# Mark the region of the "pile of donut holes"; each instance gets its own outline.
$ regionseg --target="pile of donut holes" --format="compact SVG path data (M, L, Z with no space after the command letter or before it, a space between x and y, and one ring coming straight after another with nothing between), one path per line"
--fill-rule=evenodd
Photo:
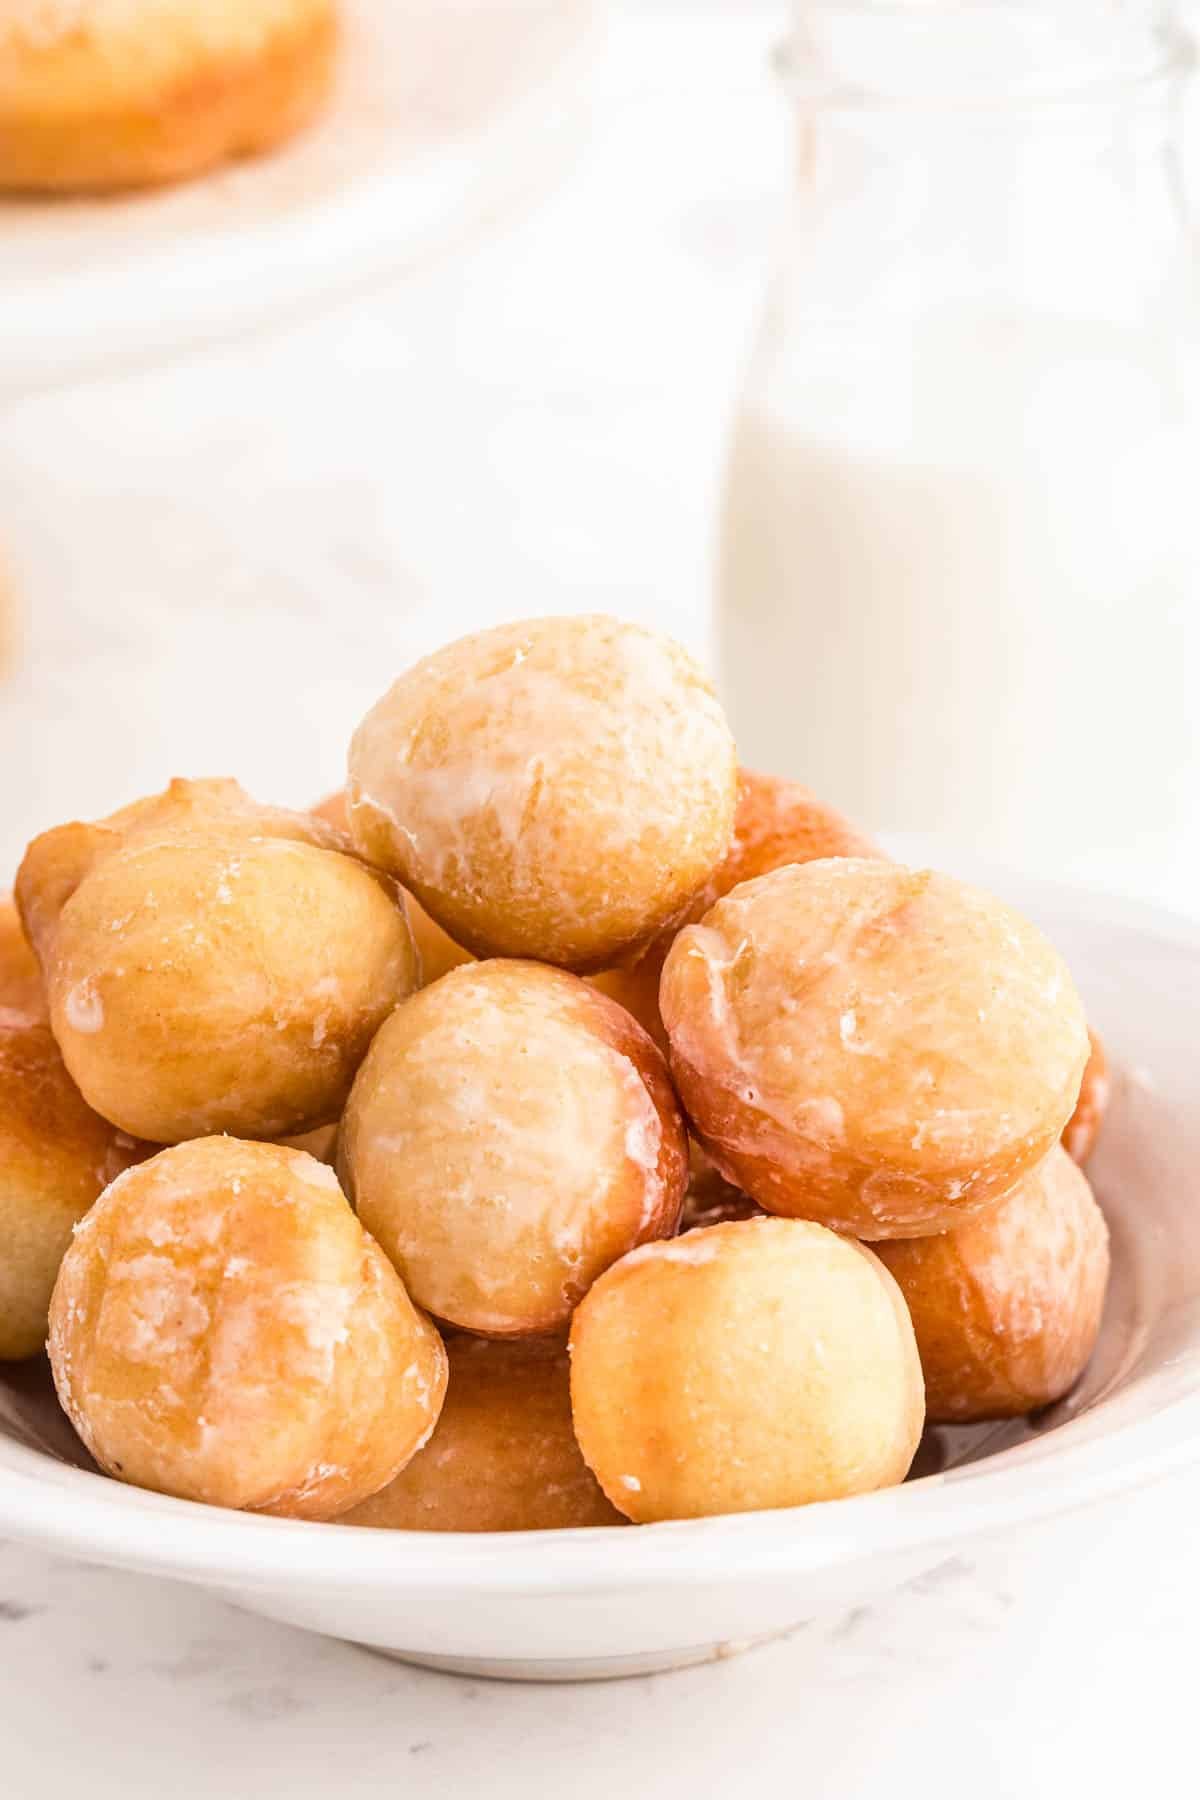
M380 1528L499 1531L642 1523L832 1500L903 1481L926 1424L1019 1416L1065 1396L1085 1366L1099 1331L1109 1262L1106 1225L1081 1168L1104 1115L1108 1072L1062 957L1025 918L950 875L898 866L803 786L742 770L714 689L687 653L661 634L599 615L509 624L451 644L403 673L354 734L345 789L308 814L256 804L231 780L177 781L101 821L57 826L31 843L0 913L0 1358L48 1353L61 1405L98 1466L117 1479L206 1504Z

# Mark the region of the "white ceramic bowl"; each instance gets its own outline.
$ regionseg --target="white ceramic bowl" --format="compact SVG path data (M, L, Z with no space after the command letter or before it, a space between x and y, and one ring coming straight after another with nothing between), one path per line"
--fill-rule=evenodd
M1011 879L992 882L1045 928L1065 952L1118 1068L1114 1104L1091 1172L1112 1229L1115 1272L1100 1345L1078 1392L1031 1423L930 1433L913 1479L897 1490L808 1508L633 1529L473 1536L382 1532L248 1517L140 1492L94 1473L53 1402L44 1365L25 1365L0 1377L0 1534L83 1559L194 1582L273 1618L445 1669L518 1678L587 1678L632 1673L718 1656L812 1618L837 1613L918 1574L973 1538L1111 1496L1194 1461L1200 1453L1200 1092L1196 1081L1200 980L1200 926L1136 905Z

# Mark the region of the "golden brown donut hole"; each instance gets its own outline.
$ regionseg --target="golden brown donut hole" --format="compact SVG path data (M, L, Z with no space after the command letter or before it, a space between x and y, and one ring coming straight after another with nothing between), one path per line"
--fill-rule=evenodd
M669 1047L659 1008L658 998L662 967L675 933L671 932L632 963L588 976L587 981L600 992L625 1008L665 1055Z
M354 1085L339 1137L339 1168L364 1224L391 1257L415 1299L441 1320L488 1337L539 1335L561 1329L597 1274L634 1245L675 1230L687 1177L687 1143L662 1057L629 1016L577 978L539 964L497 960L466 965L424 989L392 1014L379 1032Z
M75 0L75 4L18 0L0 18L0 189L51 194L98 192L163 184L194 176L220 163L264 151L306 125L325 100L332 81L339 15L334 0L123 0Z
M840 858L787 867L740 886L676 939L664 968L661 998L676 1084L694 1130L722 1173L772 1213L807 1217L849 1234L873 1239L928 1235L960 1223L998 1199L1056 1143L1075 1104L1089 1045L1082 1010L1066 965L1037 929L993 897L944 875L873 861Z
M1083 1167L1091 1156L1102 1127L1111 1095L1112 1084L1107 1056L1102 1040L1094 1030L1089 1029L1090 1054L1084 1070L1077 1105L1062 1135L1063 1145L1076 1163Z
M409 1300L399 1278L350 1210L331 1170L310 1157L275 1146L212 1137L165 1150L115 1182L86 1217L62 1263L51 1306L49 1350L59 1399L89 1451L107 1472L144 1488L217 1505L309 1519L333 1518L388 1484L431 1434L444 1394L447 1360L437 1331Z
M1074 1385L1090 1357L1099 1331L1109 1271L1108 1232L1086 1178L1064 1150L1056 1146L1007 1196L978 1218L937 1237L877 1244L876 1251L896 1279L910 1309L925 1375L929 1422L958 1423L1018 1416L1062 1398Z
M569 1361L564 1343L541 1339L498 1341L459 1335L448 1339L449 1379L444 1407L431 1440L389 1486L342 1518L339 1523L394 1529L476 1532L561 1529L626 1524L626 1520L608 1502L582 1458L572 1426L569 1392Z
M40 967L24 933L16 907L10 896L0 895L0 1009L35 1018L46 1016L47 1006Z
M585 1459L613 1504L637 1523L794 1506L871 1491L903 1480L920 1439L924 1415L920 1365L909 1316L894 1281L871 1252L818 1226L799 1221L762 1218L719 1225L635 1250L600 1277L575 1315L571 1331L571 1394L575 1431Z
M200 808L198 817L183 817L172 791L95 827L67 827L35 842L23 863L17 892L43 962L53 1029L67 1066L91 1106L127 1131L163 1143L224 1131L248 1137L289 1137L336 1121L375 1029L416 982L416 956L398 895L388 879L335 847L342 840L308 816Z
M334 1123L297 1136L281 1138L280 1147L303 1152L332 1167L335 1163L338 1131L338 1124Z
M149 1151L90 1110L71 1081L47 1024L0 1006L0 1360L17 1360L35 1355L45 1346L50 1295L74 1227L112 1179Z
M738 779L738 796L733 837L730 849L699 897L692 916L696 919L739 884L784 866L836 857L882 858L883 853L840 814L799 783L741 768Z
M352 832L367 857L392 871L457 943L480 955L530 957L578 970L603 968L651 939L683 914L728 848L734 815L736 768L732 738L711 686L685 651L661 634L599 615L526 621L466 637L418 663L397 681L360 726L351 745L348 786Z

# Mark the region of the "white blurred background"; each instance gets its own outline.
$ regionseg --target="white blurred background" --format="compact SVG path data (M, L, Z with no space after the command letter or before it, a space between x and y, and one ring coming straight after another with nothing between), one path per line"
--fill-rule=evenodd
M257 796L300 805L338 784L352 725L412 657L481 623L543 612L602 609L661 625L711 659L719 508L740 388L791 216L798 138L789 100L769 60L789 28L787 0L564 0L563 16L591 11L601 26L532 103L481 185L487 198L404 271L324 280L315 234L303 279L262 268L228 304L225 292L263 218L252 206L211 266L211 317L255 315L257 326L204 348L104 365L113 298L92 218L76 307L60 269L38 356L28 357L29 308L7 356L0 282L0 551L16 601L19 648L0 687L0 765L11 772L0 820L0 875L34 831L68 816L96 816L175 775L236 774ZM1011 566L1028 551L1033 581L991 570L985 543L967 543L963 572L937 585L940 488L924 496L929 529L907 585L884 572L853 625L805 655L823 622L801 530L779 604L769 576L777 535L791 528L791 497L744 564L740 635L725 687L751 754L812 782L875 829L917 827L921 854L971 853L1192 908L1200 861L1191 797L1200 744L1190 687L1200 676L1200 612L1178 596L1200 572L1200 540L1179 555L1151 598L1160 519L1177 528L1182 510L1152 471L1180 462L1163 437L1157 460L1134 428L1157 338L1088 362L1087 323L1067 308L1061 342L1079 352L1061 381L1060 468L1049 478L1045 514L1075 521L1075 592L1066 594L1027 514L1019 395L1012 468L994 457L977 489L984 518L993 467L1017 485ZM158 319L151 280L127 294L131 312L168 341L180 288L204 289L206 265L189 239ZM1141 456L1156 491L1143 518L1126 503L1119 462ZM1112 228L1092 292L1134 258L1116 210ZM167 219L213 218L202 184L168 203ZM957 680L964 656L989 673L986 706ZM922 679L900 706L890 672L908 656ZM846 694L878 618L870 688ZM1125 588L1109 565L1126 538L1141 557ZM806 697L811 741L780 761ZM217 178L243 203L262 171ZM1075 416L1094 476L1071 468ZM546 0L503 0L510 14L546 14ZM864 290L873 277L870 229L860 235ZM912 771L891 772L902 737ZM934 378L962 395L948 364ZM855 734L856 702L874 733ZM922 732L926 697L941 716ZM92 329L93 295L110 308ZM875 362L896 369L881 337Z

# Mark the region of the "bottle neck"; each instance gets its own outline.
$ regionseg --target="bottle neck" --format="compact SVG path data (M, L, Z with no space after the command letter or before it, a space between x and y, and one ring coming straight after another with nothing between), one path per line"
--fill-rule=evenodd
M1176 128L1190 58L1184 44L1161 37L1145 5L1131 11L1110 0L1091 0L1101 20L1114 7L1129 23L1124 80L1097 79L1108 50L1084 57L1095 38L1073 0L1043 0L1044 13L1015 0L981 0L972 5L856 4L819 0L800 7L798 24L828 28L818 60L813 39L793 34L783 66L796 96L798 204L789 257L789 289L799 304L885 308L961 303L1131 317L1145 313L1166 286L1178 301L1187 246ZM1029 43L1046 43L1042 25L1064 19L1077 31L1075 56L1052 70L1034 67Z
M1087 181L1089 169L1109 186L1121 179L1131 188L1171 160L1181 136L1184 90L1191 66L1172 65L1136 84L1052 101L1010 102L979 106L920 102L890 103L799 100L796 110L796 173L803 188L846 173L856 165L879 175L906 173L910 165L925 164L925 180L953 187L965 180L1017 190L1027 181L1048 186Z
M1191 45L1169 0L796 0L791 33L781 53L780 66L798 101L809 106L1003 114L1072 103L1112 107L1123 94L1166 79L1191 63Z

